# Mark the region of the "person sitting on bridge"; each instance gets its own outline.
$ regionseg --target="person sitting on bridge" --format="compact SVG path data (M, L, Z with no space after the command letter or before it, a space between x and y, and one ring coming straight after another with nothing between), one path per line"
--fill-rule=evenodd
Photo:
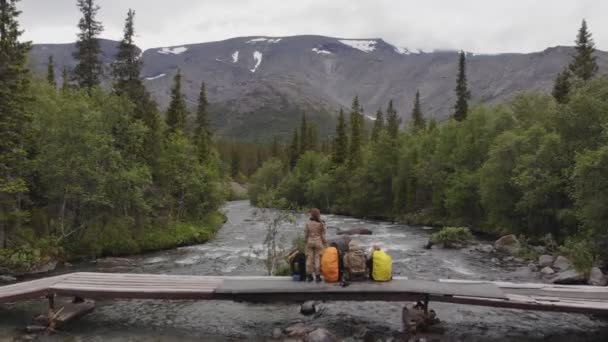
M306 267L307 279L309 282L313 281L313 276L316 276L316 281L321 282L321 256L326 245L327 247L325 222L321 218L319 209L313 208L310 213L310 219L307 223L305 229L305 241Z
M321 263L321 270L323 274L323 277L326 282L337 282L342 279L343 267L342 259L342 255L336 243L332 243L323 253Z
M290 253L288 254L287 258L289 262L291 274L294 281L302 281L306 280L306 257L304 253L299 249L295 249Z
M367 259L364 250L355 240L351 240L348 245L348 250L344 256L344 280L347 281L365 280L368 276L367 263Z
M374 244L371 252L367 262L369 270L369 275L371 280L376 281L383 282L392 280L392 258L376 244Z

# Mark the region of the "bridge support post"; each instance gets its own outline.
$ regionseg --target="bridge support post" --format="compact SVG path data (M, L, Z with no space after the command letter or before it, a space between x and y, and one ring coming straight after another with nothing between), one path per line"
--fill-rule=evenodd
M52 332L55 331L56 324L55 321L56 314L55 299L55 294L53 293L49 293L51 294L47 294L46 298L48 299L48 311L47 316L48 326L47 330Z

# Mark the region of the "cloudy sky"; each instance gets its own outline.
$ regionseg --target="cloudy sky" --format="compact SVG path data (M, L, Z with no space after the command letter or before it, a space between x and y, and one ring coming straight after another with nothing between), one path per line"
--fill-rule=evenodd
M608 20L604 19L608 11L608 1L602 0L334 0L96 0L101 7L99 18L106 28L101 37L120 40L125 14L130 7L136 10L137 43L144 48L161 47L220 40L240 36L283 36L305 34L315 34L347 38L382 38L396 46L427 49L462 49L473 52L531 52L557 45L572 45L582 18L586 18L598 48L608 50ZM26 32L25 37L37 43L65 43L75 40L77 22L80 15L75 5L76 0L21 0L19 7L23 10L21 22Z

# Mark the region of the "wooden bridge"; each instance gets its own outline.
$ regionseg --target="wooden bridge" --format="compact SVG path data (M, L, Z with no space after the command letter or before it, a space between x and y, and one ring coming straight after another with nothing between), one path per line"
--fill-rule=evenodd
M90 299L151 299L174 300L227 300L243 302L287 302L298 303L311 300L352 301L382 301L405 302L409 301L440 302L517 309L608 315L608 287L562 286L542 284L520 284L500 282L443 280L439 281L426 281L397 278L390 282L382 283L364 282L342 287L337 284L294 282L285 277L227 277L109 273L72 273L0 287L0 304L46 297L50 299L56 296L75 297Z

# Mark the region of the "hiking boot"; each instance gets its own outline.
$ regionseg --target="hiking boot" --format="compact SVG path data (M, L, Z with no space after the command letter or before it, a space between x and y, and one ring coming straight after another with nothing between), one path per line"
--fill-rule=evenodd
M321 276L320 275L316 275L316 277L315 281L318 283L322 281Z
M313 280L313 276L309 274L310 275L307 275L306 279L308 282L312 282Z

